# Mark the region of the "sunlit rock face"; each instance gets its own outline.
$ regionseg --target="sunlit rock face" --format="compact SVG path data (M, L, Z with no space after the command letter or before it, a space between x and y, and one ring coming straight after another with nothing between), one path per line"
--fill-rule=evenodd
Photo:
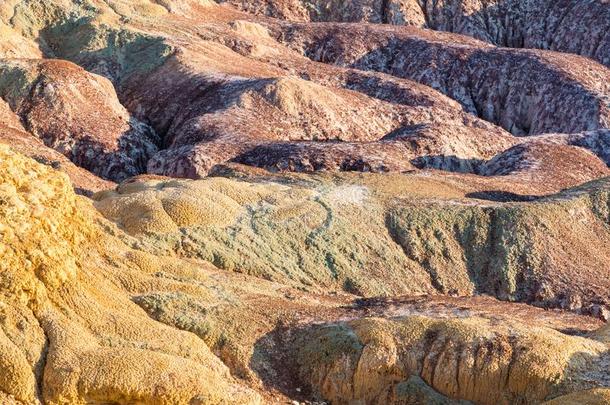
M208 0L10 0L0 3L0 404L453 404L607 404L610 400L610 138L609 3L600 1L237 0L215 2Z

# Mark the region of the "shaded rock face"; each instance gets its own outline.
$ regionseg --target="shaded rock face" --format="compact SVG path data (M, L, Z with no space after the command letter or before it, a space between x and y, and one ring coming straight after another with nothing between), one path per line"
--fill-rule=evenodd
M0 69L3 78L0 83L0 92L12 109L21 119L26 130L43 141L45 145L61 153L77 165L86 169L103 178L118 181L143 172L149 159L156 150L154 131L142 123L130 117L128 113L117 100L112 85L105 79L90 74L75 65L61 61L7 61L1 62Z
M379 71L414 80L432 87L460 102L466 110L519 136L556 132L570 133L609 127L609 118L607 80L610 74L608 69L585 58L532 51L497 49L463 38L408 29L400 30L376 26L319 25L314 29L307 25L291 25L281 30L280 40L315 60L365 70Z
M6 102L0 100L0 142L10 145L15 150L41 163L68 174L77 192L81 194L90 195L98 191L113 187L114 183L101 179L90 172L77 166L62 154L46 146L40 139L28 132L23 126L19 117L14 113Z
M414 5L413 13L409 15L409 23L416 18L417 13L420 9L416 2L402 1L363 0L343 1L321 1L283 0L268 0L260 2L245 0L226 0L220 3L230 4L238 9L253 14L269 16L291 21L332 22L358 22L385 23L401 20L399 16L393 16L397 12L403 12Z
M230 0L226 2L246 12L293 21L330 22L363 22L413 26L466 35L503 47L543 49L578 54L593 59L610 67L610 40L606 34L610 26L610 6L604 0L586 1L571 0L559 2L550 0L536 1L502 0L445 0L441 1L417 0L370 0L366 1L356 0L337 2L302 0L268 0L264 3L245 0Z
M426 17L426 27L438 30L448 31L468 35L504 47L545 49L582 55L598 61L606 66L610 66L610 41L606 34L610 18L610 5L604 0L583 2L574 0L560 2L552 1L504 1L451 1L434 3L430 1L425 1L422 10Z

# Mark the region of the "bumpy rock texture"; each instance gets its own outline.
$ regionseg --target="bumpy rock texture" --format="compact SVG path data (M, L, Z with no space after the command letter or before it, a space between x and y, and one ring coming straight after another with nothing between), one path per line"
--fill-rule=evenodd
M227 0L8 0L0 3L0 404L246 404L269 403L396 404L606 404L610 402L610 196L610 14L608 1L424 0Z
M74 195L66 176L1 146L2 178L2 304L0 360L7 372L0 381L0 389L7 400L17 403L108 403L249 403L282 401L288 398L323 398L340 404L354 398L372 403L461 399L484 403L532 403L590 389L581 395L604 396L598 389L608 383L608 332L595 319L480 298L421 297L398 300L356 300L347 293L324 293L325 282L311 278L303 289L221 270L201 261L183 258L189 255L187 242L169 256L160 252L166 247L155 239L135 239L101 217L86 199ZM273 198L282 189L295 195L307 193L269 182L246 185L239 179L214 178L195 182L151 179L121 185L122 193L165 192L175 196L163 201L171 221L132 208L131 223L126 217L118 223L132 233L171 230L173 226L221 225L260 197ZM338 204L361 204L363 191L334 185ZM185 204L179 197L187 198L198 190L214 198L214 204ZM591 198L589 189L581 189L572 198ZM290 221L290 211L273 213Z
M561 307L576 299L583 309L610 304L606 263L610 260L608 221L609 187L605 179L533 201L508 203L484 202L471 198L493 199L498 190L483 191L495 184L473 186L467 179L453 178L430 179L419 175L371 175L366 176L248 177L237 181L227 177L211 177L201 181L181 183L171 180L134 181L119 186L116 192L104 192L94 196L98 210L132 235L143 237L166 254L177 252L180 256L210 261L221 268L243 272L304 289L345 290L367 296L435 293L467 295L486 293L504 299L530 302L545 306ZM571 218L579 216L578 225Z
M610 39L607 34L610 27L610 6L606 0L583 1L521 0L376 0L329 1L325 0L267 0L259 2L244 0L224 0L228 3L242 10L259 15L271 16L292 21L341 22L366 22L413 26L467 35L502 47L543 49L583 55L597 60L606 66L610 66Z
M8 60L0 64L0 95L20 118L28 132L43 141L45 145L63 154L76 164L103 178L119 181L145 171L147 161L157 149L154 142L155 136L152 130L131 117L118 101L111 84L107 79L89 74L79 67L65 61Z
M2 147L0 151L2 179L0 195L2 206L0 228L2 240L0 272L2 279L2 346L0 358L4 372L0 381L0 389L18 401L32 403L41 400L48 403L125 402L184 403L200 397L203 402L217 402L241 390L230 386L229 372L202 341L189 334L166 328L149 320L131 301L121 278L130 276L114 264L123 253L110 253L113 248L121 248L121 242L105 234L97 216L89 203L76 198L66 177ZM244 389L243 398L256 399L255 395Z

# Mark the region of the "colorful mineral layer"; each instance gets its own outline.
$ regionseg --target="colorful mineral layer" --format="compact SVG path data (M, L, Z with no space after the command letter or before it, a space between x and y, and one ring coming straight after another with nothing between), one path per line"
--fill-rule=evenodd
M259 404L346 405L610 405L610 163L610 1L593 0L0 0L0 404L5 405L158 405Z

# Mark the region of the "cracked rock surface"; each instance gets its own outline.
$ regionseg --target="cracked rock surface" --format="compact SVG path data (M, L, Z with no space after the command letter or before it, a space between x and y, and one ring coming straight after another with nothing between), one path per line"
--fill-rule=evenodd
M366 0L337 1L317 0L267 0L263 1L237 0L224 1L241 10L263 16L270 16L296 22L365 22L412 26L467 35L502 47L543 49L582 55L598 61L606 66L610 66L610 39L607 34L610 24L610 4L604 0L574 0L564 1L542 0Z

